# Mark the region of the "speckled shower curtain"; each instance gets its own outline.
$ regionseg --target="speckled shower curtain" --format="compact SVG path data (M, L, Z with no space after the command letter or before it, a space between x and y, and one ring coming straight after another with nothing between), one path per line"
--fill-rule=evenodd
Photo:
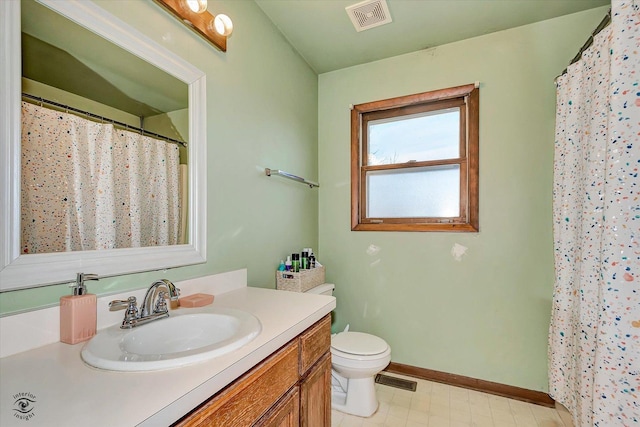
M23 102L22 107L22 189L21 206L22 250L24 254L169 245L178 243L180 209L178 177L179 173L179 151L177 146L133 132L116 129L110 124L97 123L78 116Z
M577 427L640 426L640 181L638 174L640 167L640 1L613 1L612 3L611 24L594 37L594 44L584 52L580 61L568 67L567 73L557 79L557 100L553 214L556 279L549 339L549 395L569 409Z

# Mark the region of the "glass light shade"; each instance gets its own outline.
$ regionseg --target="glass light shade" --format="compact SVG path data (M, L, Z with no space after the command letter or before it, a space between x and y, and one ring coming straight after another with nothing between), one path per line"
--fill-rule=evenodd
M217 14L214 19L211 26L214 31L223 36L228 36L232 33L233 29L233 24L230 18L226 15L222 14Z
M184 0L184 2L188 8L190 10L195 13L203 13L207 8L207 0Z

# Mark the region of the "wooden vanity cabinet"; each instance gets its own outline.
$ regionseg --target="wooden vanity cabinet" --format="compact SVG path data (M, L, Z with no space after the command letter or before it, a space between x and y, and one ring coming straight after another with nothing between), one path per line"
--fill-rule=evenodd
M331 355L327 352L321 359L308 373L307 377L300 384L300 426L305 427L326 427L331 425Z
M331 425L331 357L330 353L331 335L330 326L331 320L329 315L308 329L299 336L300 348L300 394L301 398L300 413L300 425L304 427L322 427Z
M203 426L236 427L250 426L269 427L323 427L331 425L331 398L330 315L327 315L241 377L205 402L174 425L182 427Z
M299 387L295 386L266 414L254 425L257 427L296 427L300 425L300 414L299 410L300 406L300 398Z

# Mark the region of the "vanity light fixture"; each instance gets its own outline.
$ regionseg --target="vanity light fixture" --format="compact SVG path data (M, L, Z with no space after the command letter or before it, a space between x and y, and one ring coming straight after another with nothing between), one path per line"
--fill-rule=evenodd
M206 11L207 7L207 0L183 0L183 1L190 10L195 13L202 13Z
M232 33L233 29L233 24L231 20L227 15L223 14L217 14L212 22L214 28L211 28L219 34L228 37ZM211 27L211 22L210 25Z
M227 48L227 39L230 35L233 29L233 25L231 19L224 14L214 15L207 11L207 0L153 0L186 25L221 51L226 52Z

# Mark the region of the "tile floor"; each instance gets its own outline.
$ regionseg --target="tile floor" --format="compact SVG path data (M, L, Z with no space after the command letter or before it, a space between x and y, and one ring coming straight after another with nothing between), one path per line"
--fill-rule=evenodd
M332 427L368 427L379 426L402 427L549 427L565 427L559 413L554 409L466 389L388 373L386 375L401 377L418 382L417 390L413 392L384 385L376 384L377 393L380 404L377 412L369 418L362 418L332 410Z

